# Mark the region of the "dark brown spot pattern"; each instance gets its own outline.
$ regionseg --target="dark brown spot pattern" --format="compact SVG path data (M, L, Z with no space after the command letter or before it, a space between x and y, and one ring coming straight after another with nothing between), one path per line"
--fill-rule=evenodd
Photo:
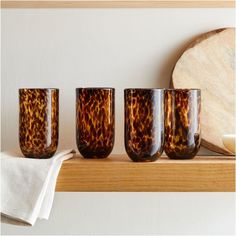
M58 144L59 108L59 89L19 89L19 141L20 147L22 152L25 157L34 158L49 158L53 156L56 151Z
M125 101L124 105L125 115L125 148L128 155L133 161L138 162L142 162L155 161L161 155L163 151L164 141L164 90L160 89L125 89L124 94Z
M173 159L188 159L192 158L196 155L199 150L201 141L200 128L200 122L201 100L201 94L200 90L196 89L171 89L165 91L165 152L167 156Z
M115 133L115 120L114 116L115 90L112 88L76 88L76 136L77 146L79 151L83 157L88 158L106 158L110 154L112 150L114 145Z

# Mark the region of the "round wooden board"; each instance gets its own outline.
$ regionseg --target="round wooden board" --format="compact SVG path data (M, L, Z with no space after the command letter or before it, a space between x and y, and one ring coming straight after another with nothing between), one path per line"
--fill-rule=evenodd
M202 144L203 146L212 151L224 154L230 154L228 150L224 147L222 140L222 135L235 133L235 51L235 28L226 28L212 31L202 35L192 42L179 59L174 68L172 76L171 86L175 88L201 88L201 122Z

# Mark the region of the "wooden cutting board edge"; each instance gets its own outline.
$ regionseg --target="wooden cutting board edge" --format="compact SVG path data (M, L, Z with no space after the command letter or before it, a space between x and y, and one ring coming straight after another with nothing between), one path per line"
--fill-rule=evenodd
M215 35L217 33L219 33L225 30L230 29L236 29L232 27L228 27L230 28L224 28L218 29L201 34L197 36L196 37L183 51L176 62L174 68L173 66L172 74L173 76L173 72L178 61L187 50L193 47L205 39ZM206 148L211 151L212 151L225 155L229 155L233 156L235 155L231 153L209 142L202 138L201 141L201 146L205 147ZM170 88L175 88L172 78L173 77L171 77L169 85Z

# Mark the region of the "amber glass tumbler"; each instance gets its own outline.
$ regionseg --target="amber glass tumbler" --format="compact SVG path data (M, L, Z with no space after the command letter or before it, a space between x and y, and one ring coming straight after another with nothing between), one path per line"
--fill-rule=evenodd
M113 148L114 144L114 138L115 132L114 128L115 124L114 112L115 94L115 89L111 88L76 88L76 136L77 146L79 151L83 157L88 158L106 158L111 152Z
M165 92L165 152L169 158L174 159L190 159L194 157L197 153L199 151L201 139L200 130L200 121L201 99L201 91L198 89L166 89Z
M144 162L155 161L162 154L164 142L164 89L125 89L124 94L125 101L124 105L125 115L125 148L128 155L133 161L138 162Z
M59 89L19 89L19 141L20 147L22 152L25 157L34 158L49 158L53 156L56 151L58 143L58 138L59 104Z

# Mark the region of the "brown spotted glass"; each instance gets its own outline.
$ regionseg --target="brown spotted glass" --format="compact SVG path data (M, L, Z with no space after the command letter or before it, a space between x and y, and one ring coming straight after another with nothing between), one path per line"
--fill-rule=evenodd
M114 110L115 96L115 89L111 88L76 88L76 136L77 146L79 151L84 158L106 158L110 154L112 150L114 145L115 125Z
M199 151L201 139L200 130L200 122L201 100L201 91L198 89L166 89L165 92L165 152L169 158L174 159L190 159L194 157L197 153Z
M39 158L43 159L52 157L57 150L58 142L58 138L59 104L59 89L30 89L19 89L19 142L21 150L24 156L30 158Z
M125 89L124 93L125 105L124 109L125 111L125 148L128 155L133 161L138 162L145 162L154 161L158 159L161 155L163 151L164 139L164 89Z

